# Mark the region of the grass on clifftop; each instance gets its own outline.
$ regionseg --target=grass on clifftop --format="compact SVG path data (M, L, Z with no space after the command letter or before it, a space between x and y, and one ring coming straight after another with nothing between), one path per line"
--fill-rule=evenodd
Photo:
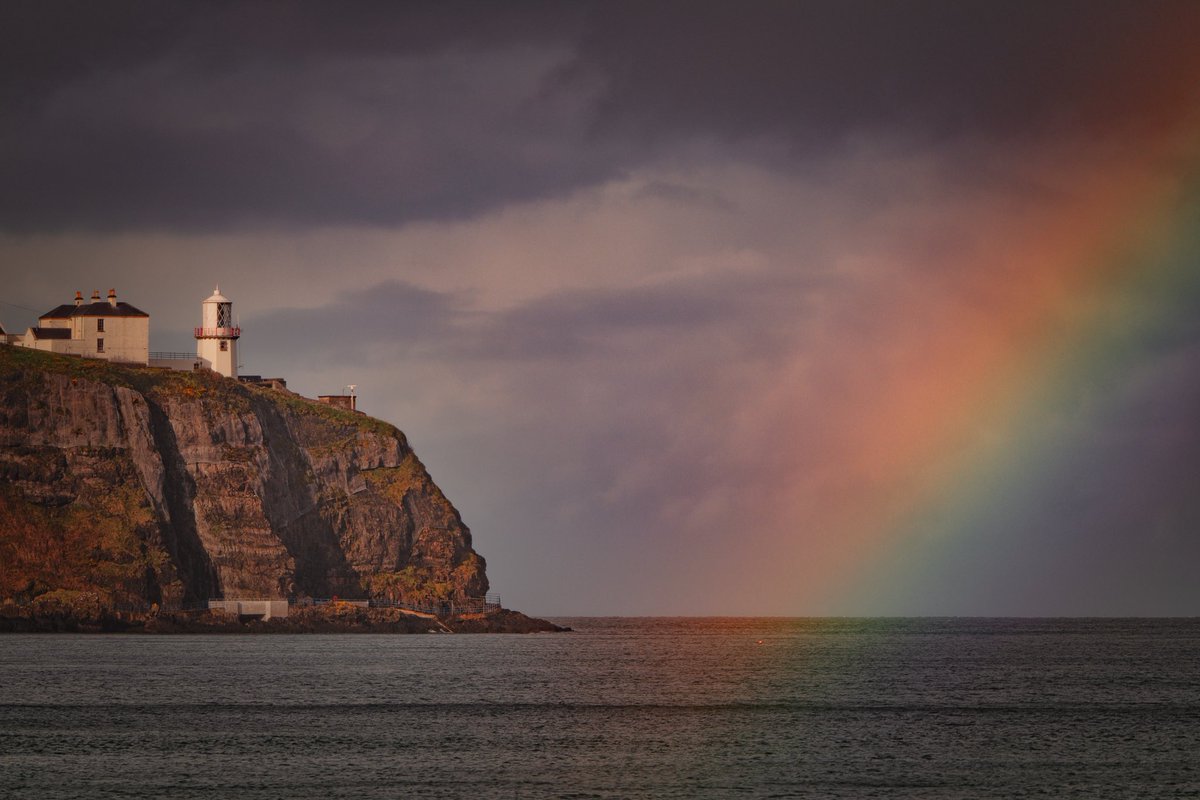
M37 389L43 374L65 375L70 378L132 389L144 395L166 399L173 397L192 399L206 398L225 403L239 410L248 411L250 400L255 394L302 415L315 416L334 423L381 436L403 438L403 434L394 426L376 418L327 405L290 392L275 390L268 387L243 384L235 379L226 378L208 370L185 371L110 362L104 360L62 355L16 346L0 345L0 384L9 389Z
M0 347L0 379L8 384L36 390L43 374L65 375L74 382L81 380L116 387L128 388L148 396L194 398L211 397L248 409L248 393L237 381L226 379L208 370L180 371L57 354L16 346Z
M349 411L312 400L291 392L282 392L266 387L251 387L256 391L271 398L276 403L287 407L299 414L314 415L335 423L354 427L361 431L372 433L387 437L398 437L403 439L403 435L394 425L364 414Z

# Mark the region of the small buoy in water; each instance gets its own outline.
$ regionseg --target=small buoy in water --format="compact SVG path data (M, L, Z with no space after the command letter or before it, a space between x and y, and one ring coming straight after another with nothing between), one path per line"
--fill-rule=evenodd
M758 645L762 645L764 644L764 640L760 639L756 641Z

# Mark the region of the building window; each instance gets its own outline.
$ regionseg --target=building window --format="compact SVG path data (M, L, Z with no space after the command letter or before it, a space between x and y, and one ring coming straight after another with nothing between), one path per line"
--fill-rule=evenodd
M96 353L102 353L105 351L104 344L104 339L99 337L96 341Z
M97 320L97 332L105 332L105 321L102 317Z
M228 342L225 340L220 340L219 345L219 349L223 352L228 350Z

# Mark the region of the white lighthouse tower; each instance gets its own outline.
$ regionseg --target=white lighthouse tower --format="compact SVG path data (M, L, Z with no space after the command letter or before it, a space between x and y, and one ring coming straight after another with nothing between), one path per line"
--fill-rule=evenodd
M220 294L218 286L212 295L202 302L202 325L194 329L197 342L197 357L204 366L227 377L236 378L238 361L236 353L237 341L240 336L240 328L234 324L232 312L232 302Z

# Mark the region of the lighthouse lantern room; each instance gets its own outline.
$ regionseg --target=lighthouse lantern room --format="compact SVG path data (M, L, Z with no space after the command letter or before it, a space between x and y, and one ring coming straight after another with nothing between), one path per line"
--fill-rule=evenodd
M236 352L237 342L240 336L240 327L234 324L232 310L232 302L219 293L219 285L212 295L202 302L202 326L195 328L195 337L197 341L197 357L205 367L209 368L224 376L236 378L238 361Z

